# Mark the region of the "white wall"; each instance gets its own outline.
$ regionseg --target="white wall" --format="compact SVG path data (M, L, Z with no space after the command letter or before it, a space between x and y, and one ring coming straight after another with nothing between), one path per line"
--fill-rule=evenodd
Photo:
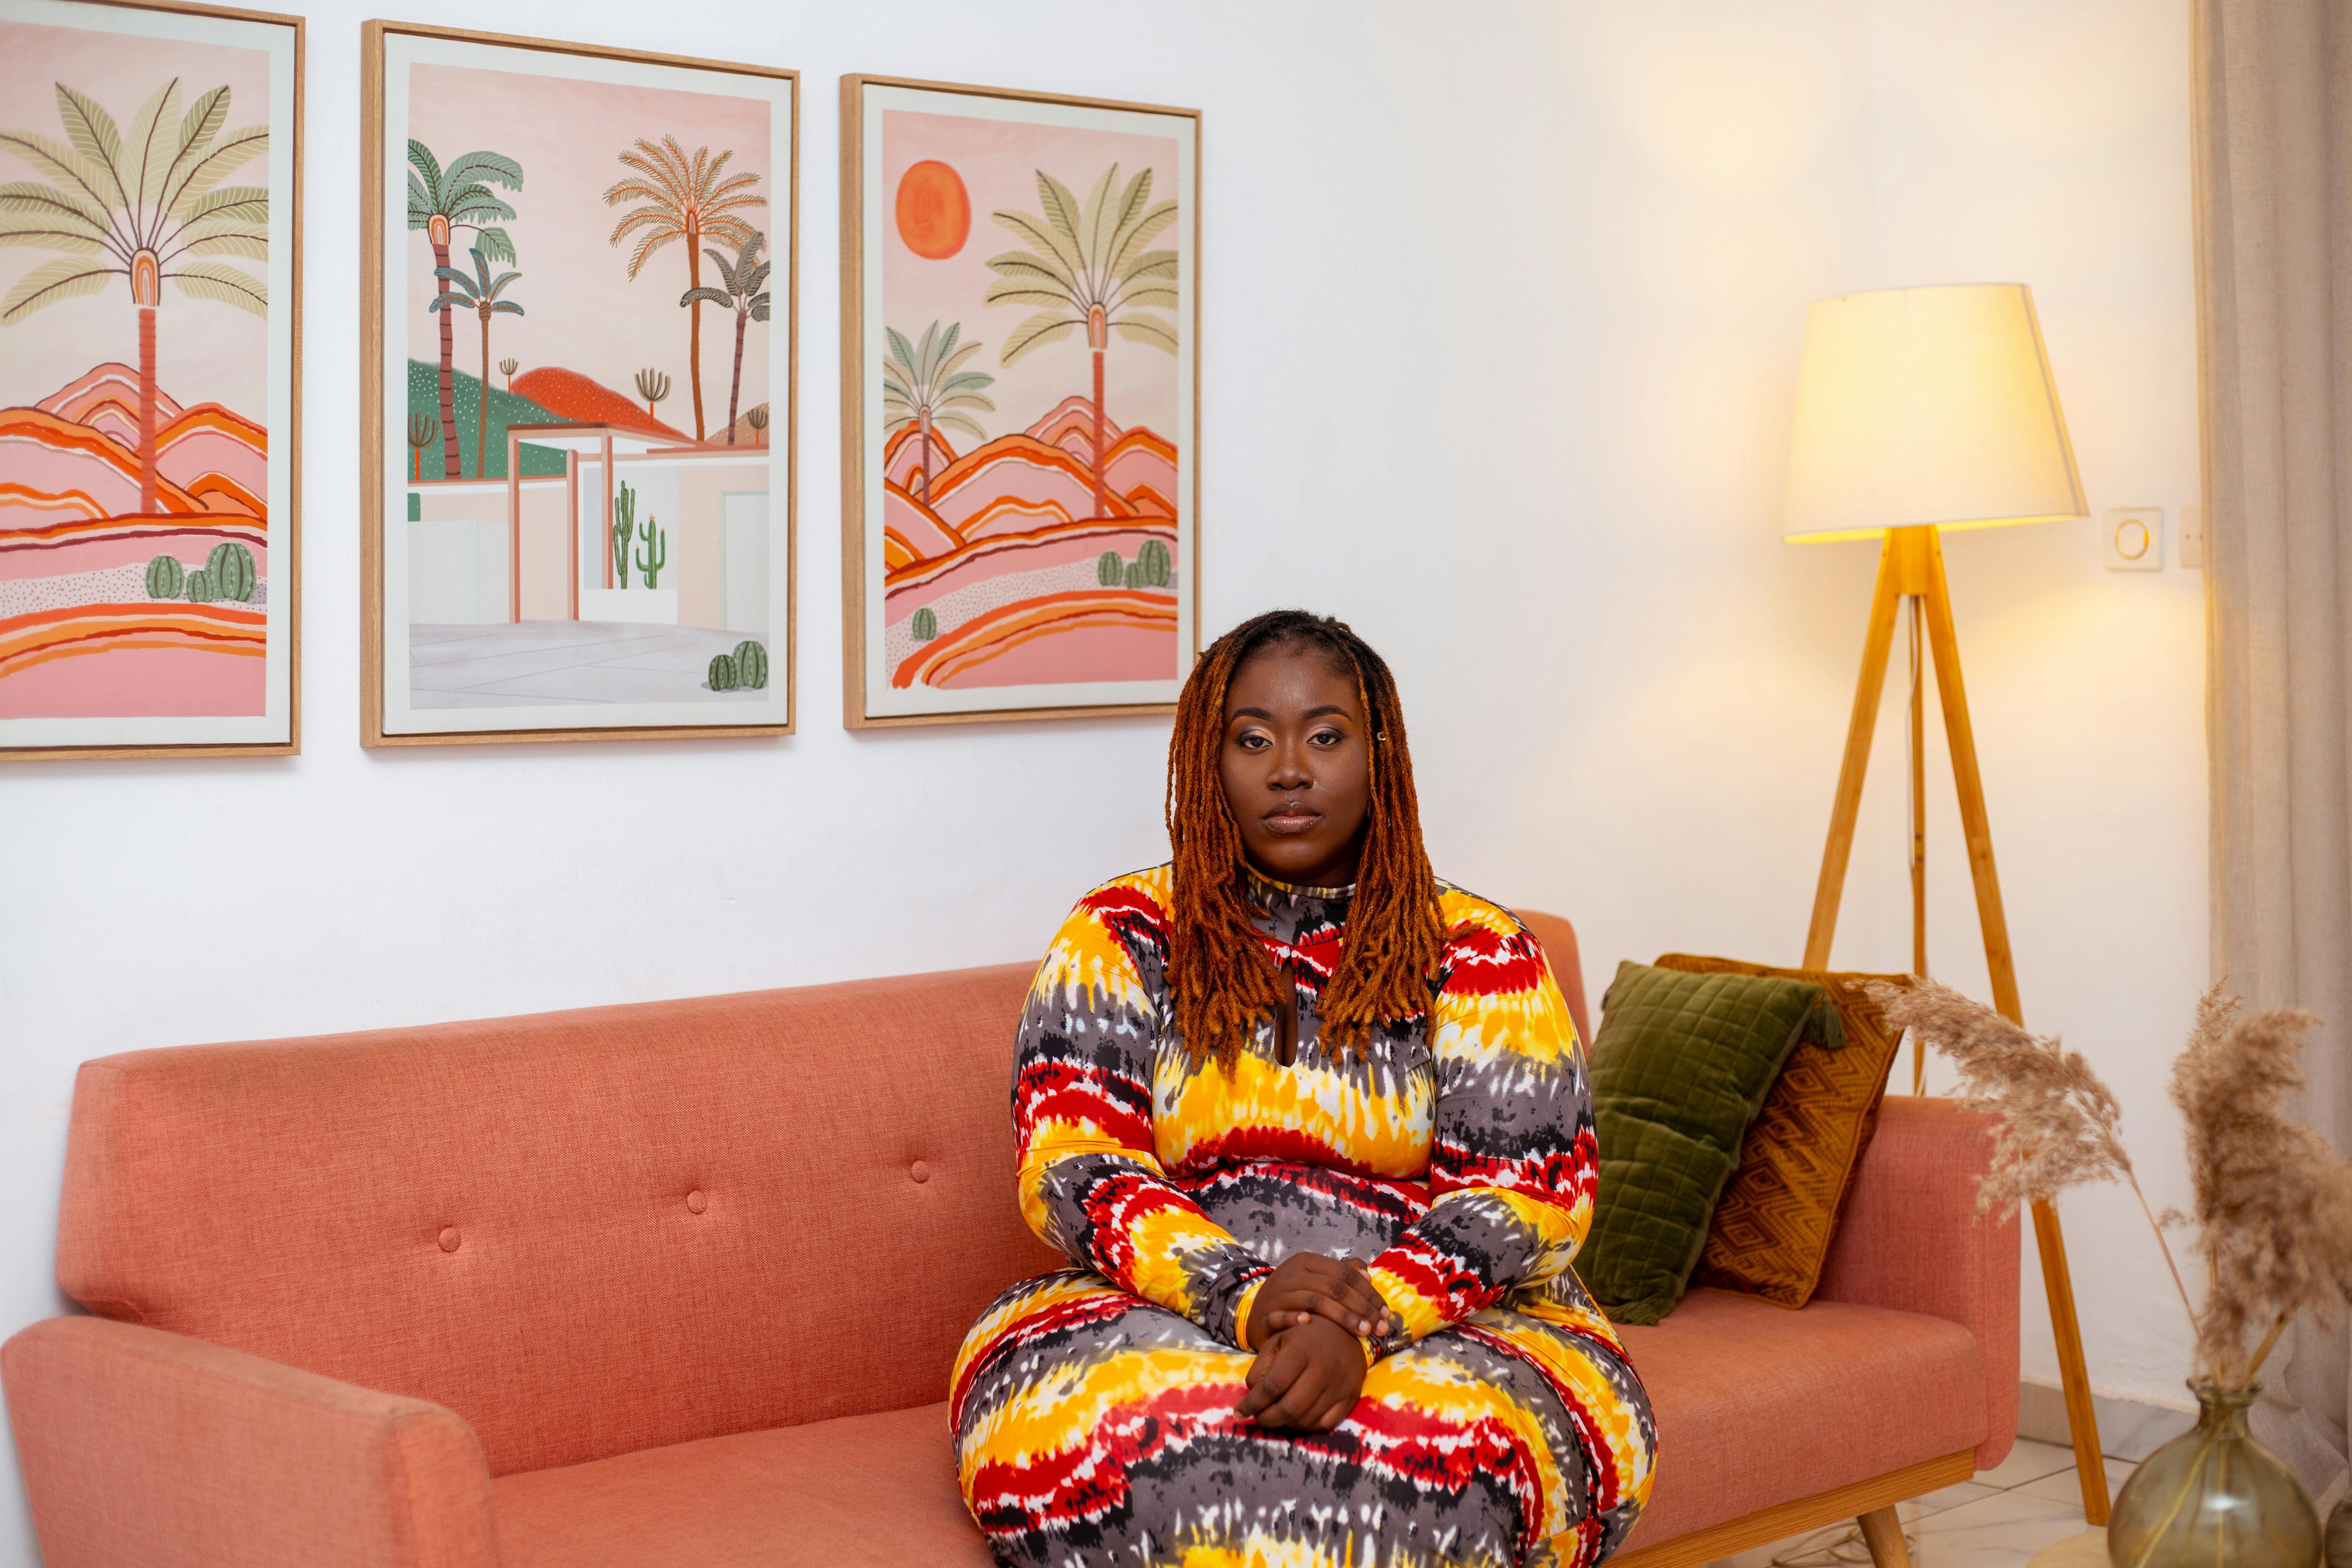
M360 3L310 6L305 501L305 754L290 761L37 765L0 775L11 833L0 893L0 1333L62 1308L50 1276L63 1135L75 1063L122 1048L378 1026L1028 958L1087 884L1157 858L1164 723L1146 720L852 734L838 728L835 78L852 70L1044 88L1205 108L1205 613L1213 629L1276 603L1343 614L1397 665L1412 717L1429 836L1443 875L1579 920L1596 995L1618 961L1681 947L1794 963L1801 948L1874 569L1867 546L1787 547L1773 530L1803 305L1819 295L1882 284L2018 278L2033 284L2094 509L2195 499L2184 0L1945 5L1927 0L1631 5L1196 0L1180 6L908 0L885 7L721 0L668 14L657 37L617 5L422 0L404 18L791 65L803 69L800 736L780 742L362 751L357 744L356 103ZM2029 1022L2065 1032L2116 1083L2159 1206L2183 1186L2160 1074L2205 973L2200 578L2103 572L2091 525L1956 537L1949 565ZM2165 1396L2187 1366L2149 1245L2114 1193L2066 1203L2095 1380L2113 1393ZM1859 967L1907 966L1898 705L1887 705L1836 961ZM1983 994L1949 784L1931 787L1935 969ZM0 1564L34 1560L15 1482L0 1484ZM2027 1367L2055 1372L2032 1278L2027 1281Z
M2000 0L1962 7L1875 0L1872 7L1874 265L1881 279L2014 277L2032 282L2095 518L2109 507L2162 505L2171 526L2199 493L2189 166L2188 5L2170 0L2082 0L2058 6ZM2179 568L2172 538L2162 574L2104 570L2095 523L1961 537L1950 546L1955 593L2028 1023L2084 1051L2118 1093L2143 1185L2158 1212L2189 1199L2179 1123L2164 1090L2208 974L2202 573ZM2062 1203L2094 1383L2103 1390L2185 1408L2190 1332L2147 1226L2126 1190L2110 1187L2074 1193ZM1985 995L1949 787L1934 800L1940 864L1932 951L1948 980ZM2033 1250L2026 1248L2025 1370L2054 1381L2056 1366ZM1882 837L1884 886L1900 885L1898 830Z

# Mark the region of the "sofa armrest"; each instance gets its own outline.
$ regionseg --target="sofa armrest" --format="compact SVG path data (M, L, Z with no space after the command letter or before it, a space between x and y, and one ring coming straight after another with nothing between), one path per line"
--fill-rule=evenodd
M1845 1203L1816 1293L1819 1298L1937 1316L1962 1325L1977 1339L1983 1361L1988 1403L1987 1435L1977 1449L1977 1468L1990 1468L2007 1454L2015 1438L2019 1387L2020 1242L2017 1217L1978 1214L1977 1187L1990 1164L1994 1121L1947 1100L1889 1095Z
M0 1370L34 1520L47 1568L165 1568L233 1563L246 1568L498 1568L494 1500L483 1451L473 1429L451 1411L424 1401L383 1394L162 1330L92 1318L57 1318L33 1324L0 1346Z

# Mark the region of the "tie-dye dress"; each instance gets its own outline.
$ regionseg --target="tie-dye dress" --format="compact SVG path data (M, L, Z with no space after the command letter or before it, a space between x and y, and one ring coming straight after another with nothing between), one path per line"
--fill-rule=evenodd
M1108 882L1076 906L1038 970L1019 1030L1013 1089L1021 1203L1029 1225L1075 1265L1008 1289L971 1328L954 1365L950 1408L962 1492L1001 1563L1051 1568L1591 1568L1621 1544L1649 1491L1655 1435L1643 1386L1570 1266L1591 1219L1597 1159L1584 1060L1563 1000L1535 938L1501 907L1443 884L1444 963L1429 1013L1376 1034L1367 1060L1318 1048L1315 1005L1344 944L1349 890L1288 887L1252 876L1247 892L1263 942L1297 989L1297 1058L1283 1067L1267 1024L1232 1070L1193 1061L1176 1034L1164 978L1171 873L1165 866ZM1296 1249L1360 1258L1410 1342L1376 1348L1353 1414L1330 1433L1268 1429L1235 1412L1253 1356L1241 1342L1255 1292L1275 1263Z

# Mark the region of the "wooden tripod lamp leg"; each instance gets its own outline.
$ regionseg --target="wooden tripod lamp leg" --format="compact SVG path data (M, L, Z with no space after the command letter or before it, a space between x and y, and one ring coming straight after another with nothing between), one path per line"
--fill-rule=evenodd
M1827 967L1842 896L1901 595L1897 586L1896 554L1891 538L1883 550L1865 638L1864 654L1804 954L1803 968L1819 969Z
M1909 792L1909 841L1913 931L1912 973L1924 976L1929 973L1927 957L1924 695L1921 597L1906 594L1910 688L1908 697ZM1914 1037L1912 1058L1912 1094L1925 1095L1924 1069L1925 1040Z
M1849 731L1805 949L1804 968L1822 969L1828 965L1900 600L1913 595L1921 601L1947 731L1996 1008L2013 1022L2021 1022L2021 1010L1965 693L1939 539L1934 527L1892 529L1884 542ZM2096 1526L2108 1522L2109 1501L2092 1397L2059 1217L2052 1205L2036 1203L2032 1216L2062 1376L2086 1520ZM1894 1550L1900 1551L1900 1528L1894 1528Z
M1954 770L1963 829L1977 900L1996 1009L2012 1022L2022 1023L2016 974L1995 866L1981 779L1967 704L1939 538L1927 530L1927 591L1924 596L1929 639ZM2035 1203L2032 1216L2063 1386L2086 1520L2096 1526L2107 1523L2109 1501L2089 1382L2059 1218L2053 1205Z

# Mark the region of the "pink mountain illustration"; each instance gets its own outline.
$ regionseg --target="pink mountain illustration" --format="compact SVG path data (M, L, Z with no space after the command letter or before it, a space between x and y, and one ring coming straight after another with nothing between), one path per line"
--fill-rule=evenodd
M919 480L923 466L922 444L916 426L908 426L892 437L885 450L885 480L912 494L919 493ZM946 434L935 428L930 437L929 468L934 479L957 459L958 452Z
M961 451L939 431L930 434L927 484L922 439L914 426L901 427L884 447L885 617L894 685L954 688L1167 679L1176 668L1179 605L1170 575L1176 548L1177 455L1174 446L1147 427L1102 425L1104 498L1096 500L1096 411L1090 399L1073 395L1026 428ZM1150 552L1157 552L1162 574L1139 579L1130 574ZM919 612L928 617L919 641L913 630Z
M1027 434L1049 445L1060 447L1082 461L1092 461L1094 405L1089 398L1072 395L1028 428ZM1122 433L1118 426L1106 417L1104 425L1104 441L1107 448L1116 444Z
M911 426L896 434L886 447L885 530L888 569L926 561L982 539L1030 533L1097 517L1090 458L1092 407L1087 404L1080 453L1040 437L1037 431L1069 433L1068 404L1028 432L1002 437L961 456L934 431L928 501L919 492L919 443ZM1119 433L1107 421L1106 518L1173 520L1177 455L1172 446L1144 426Z
M0 616L0 717L260 713L266 700L268 459L267 429L215 402L187 405L156 391L156 505L143 510L138 451L139 398L136 374L119 363L101 363L35 405L0 409L0 578L12 609ZM234 543L250 557L263 597L197 601L148 591L150 563L167 555L193 572L222 545Z
M9 479L0 486L0 521L16 508L88 518L134 514L138 509L138 391L136 372L119 363L101 363L29 409L0 413L7 455L0 462ZM214 402L184 406L159 388L156 395L157 471L169 489L158 500L164 512L212 512L255 518L267 516L268 434L261 426ZM83 437L100 436L117 449L110 451ZM51 416L47 422L22 417L30 412Z
M139 397L137 372L125 364L110 362L101 363L35 405L42 411L100 431L135 451L138 439ZM158 426L166 426L183 411L160 387L156 394Z

